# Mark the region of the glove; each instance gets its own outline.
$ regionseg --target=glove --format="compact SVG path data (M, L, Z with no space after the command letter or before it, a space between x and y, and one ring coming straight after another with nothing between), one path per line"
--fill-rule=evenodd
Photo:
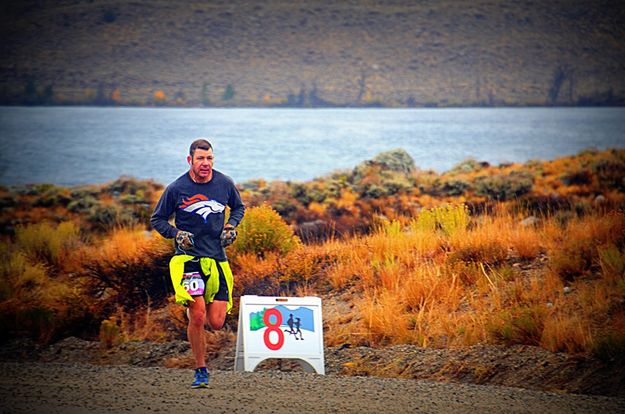
M232 244L236 240L237 236L237 232L234 226L230 224L226 224L220 236L221 244L224 248Z
M175 239L177 244L180 249L184 250L188 250L192 248L193 248L194 244L193 237L194 236L192 233L185 231L178 231L178 232Z

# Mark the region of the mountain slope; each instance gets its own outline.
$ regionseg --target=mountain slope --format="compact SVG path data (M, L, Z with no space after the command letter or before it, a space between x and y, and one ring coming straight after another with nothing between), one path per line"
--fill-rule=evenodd
M615 1L592 2L576 1L417 1L271 1L262 3L249 0L174 3L166 1L130 2L117 0L73 1L30 1L3 6L1 21L0 99L7 103L97 103L207 105L373 105L402 106L592 104L615 104L625 102L625 4Z

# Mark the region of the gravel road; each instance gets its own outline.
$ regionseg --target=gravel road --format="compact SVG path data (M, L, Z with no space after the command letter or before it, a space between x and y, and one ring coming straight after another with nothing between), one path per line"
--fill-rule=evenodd
M236 373L229 371L215 371L211 373L210 388L195 390L188 388L193 372L187 369L143 368L125 365L109 366L79 364L0 362L0 409L2 414L17 413L177 413L350 413L475 413L625 413L625 399L594 396L548 393L515 388L367 377L354 377L273 371L249 373Z

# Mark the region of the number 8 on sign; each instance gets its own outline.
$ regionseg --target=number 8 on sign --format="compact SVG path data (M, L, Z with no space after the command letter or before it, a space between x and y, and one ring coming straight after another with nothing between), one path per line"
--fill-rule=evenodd
M281 331L280 326L282 322L282 316L280 312L274 308L265 310L263 317L263 321L267 327L264 333L263 338L265 344L267 348L273 351L279 350L283 346L284 342L284 333ZM275 332L278 337L277 343L273 343L270 339L271 332ZM271 323L270 317L275 316L275 323Z

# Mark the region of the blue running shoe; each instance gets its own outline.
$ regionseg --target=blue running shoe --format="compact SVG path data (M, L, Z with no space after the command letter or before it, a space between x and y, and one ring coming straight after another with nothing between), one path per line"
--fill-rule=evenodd
M193 388L206 388L208 385L209 378L209 374L206 369L205 367L203 368L197 368L195 371L195 378L191 386Z

